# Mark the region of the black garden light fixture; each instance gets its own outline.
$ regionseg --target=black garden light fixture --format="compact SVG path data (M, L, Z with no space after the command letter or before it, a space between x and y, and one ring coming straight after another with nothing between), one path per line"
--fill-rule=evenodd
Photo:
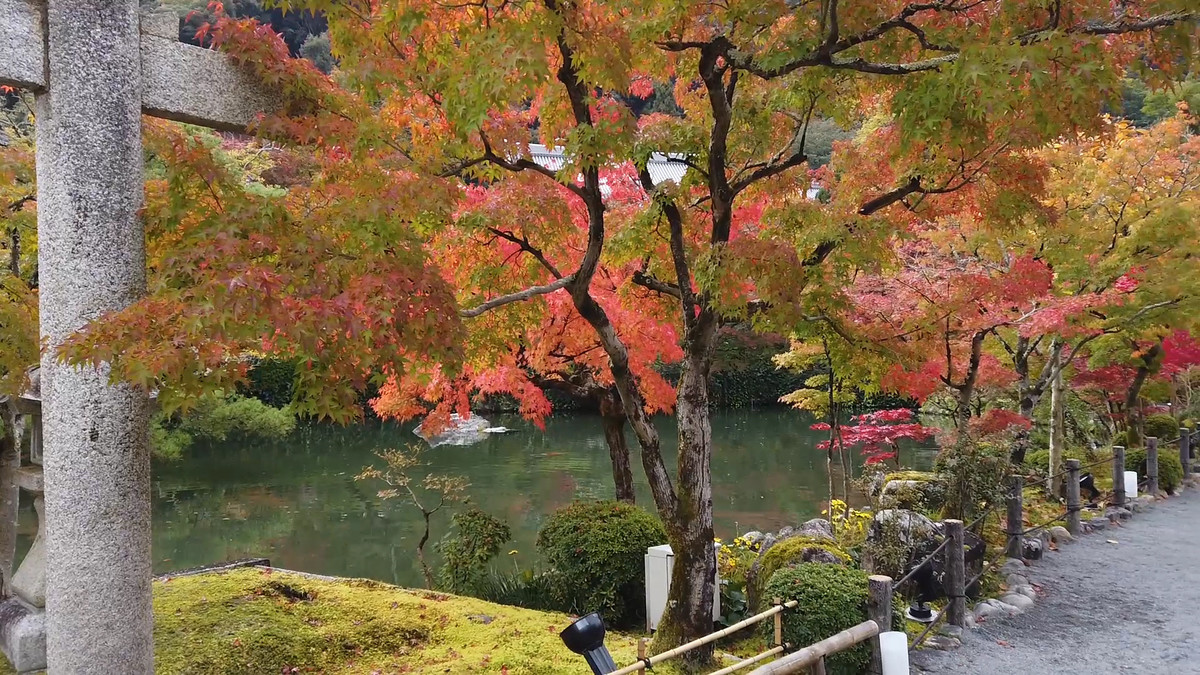
M593 612L578 619L560 633L560 637L566 647L575 653L583 655L595 675L605 675L617 670L616 664L604 644L606 630L600 614Z

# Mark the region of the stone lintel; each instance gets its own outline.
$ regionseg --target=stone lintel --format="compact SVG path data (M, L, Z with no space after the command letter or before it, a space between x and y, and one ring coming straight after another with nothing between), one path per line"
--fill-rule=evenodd
M140 44L142 76L142 108L144 113L156 117L229 131L243 131L262 113L280 108L280 100L245 68L237 66L229 57L219 52L179 42L175 39L142 33Z
M4 85L37 90L45 87L46 77L44 23L43 19L44 3L33 0L0 0L0 85Z
M140 42L143 112L152 116L230 131L243 131L260 113L279 109L280 98L245 69L236 65L225 54L178 42L179 18L175 13L158 11L142 14ZM44 11L45 4L36 0L0 0L0 84L38 91L46 87Z

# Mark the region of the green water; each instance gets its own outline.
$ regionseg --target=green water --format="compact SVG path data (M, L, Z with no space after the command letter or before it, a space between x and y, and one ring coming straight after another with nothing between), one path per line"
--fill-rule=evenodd
M231 443L213 447L194 447L185 461L155 464L153 482L153 550L156 573L250 556L268 557L276 566L324 574L373 578L402 585L422 583L414 552L421 530L421 516L413 507L377 498L378 485L353 479L379 450L420 441L406 425L363 425L347 428L320 426L301 428L284 442L267 444ZM490 416L491 422L519 429L472 446L443 446L427 451L431 472L465 475L470 482L471 501L489 513L505 518L513 529L514 564L533 565L535 535L549 513L575 499L611 498L613 490L608 456L598 418L580 415L548 420L544 433L514 417ZM777 529L816 516L822 508L827 489L824 452L814 450L822 435L809 429L811 418L788 410L716 413L713 422L713 493L718 536L729 537L737 531ZM659 419L669 466L674 467L674 432L672 419ZM929 450L908 450L903 458L904 464L927 465ZM449 513L435 516L433 541L447 533ZM638 480L638 503L653 508L644 480ZM640 455L634 458L635 479L641 477ZM33 524L26 513L24 532Z

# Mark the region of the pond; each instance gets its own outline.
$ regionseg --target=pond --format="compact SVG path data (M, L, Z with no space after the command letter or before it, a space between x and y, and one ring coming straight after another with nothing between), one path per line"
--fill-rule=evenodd
M261 444L234 443L193 447L183 461L155 464L153 482L153 554L157 573L250 556L269 557L275 566L322 574L371 578L407 586L422 584L414 550L421 533L421 514L410 506L376 497L379 484L354 480L376 450L422 442L407 425L364 424L345 428L321 425L300 428L284 442ZM543 432L517 418L489 416L492 423L518 429L471 446L441 446L425 452L430 472L463 475L470 481L470 500L485 511L507 520L513 531L512 564L534 565L536 534L549 513L575 499L612 498L613 488L608 455L598 417L574 415L549 419ZM717 535L725 538L750 529L775 529L817 516L827 496L824 453L814 448L825 436L809 429L810 416L784 409L716 413L713 422L713 489ZM675 437L672 419L658 418L668 465L674 469ZM905 449L902 460L905 465L928 466L931 449ZM450 513L435 516L432 542L448 533ZM648 487L642 478L637 485L638 503L653 510ZM22 519L25 534L34 527L30 508ZM640 458L634 457L634 476L641 479Z

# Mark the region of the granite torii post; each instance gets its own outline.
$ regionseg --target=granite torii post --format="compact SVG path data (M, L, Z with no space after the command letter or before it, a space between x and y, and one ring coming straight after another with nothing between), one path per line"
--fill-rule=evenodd
M0 0L0 83L33 91L36 97L36 145L41 335L46 347L42 361L46 543L46 657L50 673L152 674L151 541L147 394L128 386L108 386L106 371L58 364L53 351L69 335L104 312L119 309L139 298L145 287L145 243L138 212L143 201L142 113L227 130L243 129L261 111L273 109L277 99L224 55L178 42L179 18L173 13L140 15L138 0Z

